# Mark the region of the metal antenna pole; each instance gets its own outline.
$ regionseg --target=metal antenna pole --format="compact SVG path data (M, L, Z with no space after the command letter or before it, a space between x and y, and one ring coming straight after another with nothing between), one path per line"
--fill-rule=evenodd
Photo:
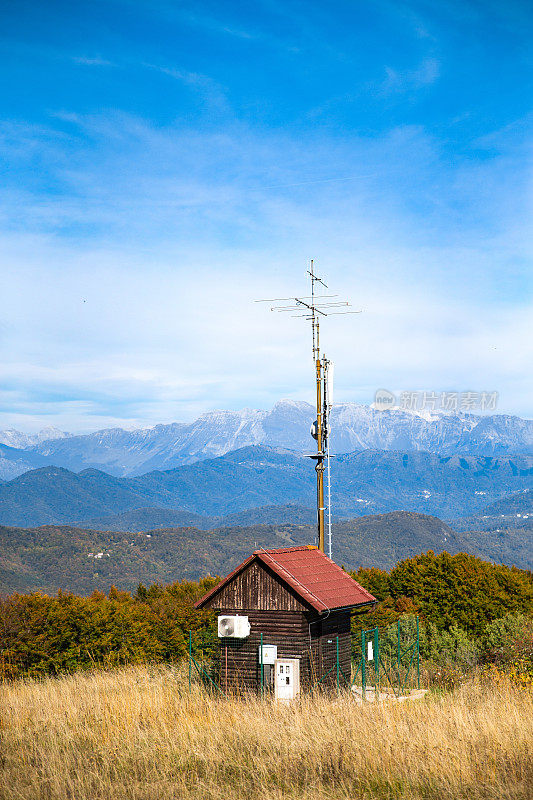
M317 483L317 512L318 546L320 551L325 552L324 532L325 528L324 521L324 463L323 440L323 397L324 393L323 380L323 367L320 355L319 328L319 320L313 310L313 326L316 331L316 348L314 345L314 354L316 374L316 432L317 452L315 468ZM314 284L317 279L314 274L313 261L311 261L312 306L314 310Z
M326 474L327 510L327 531L328 553L329 558L332 558L331 497L331 480L330 457L330 426L329 422L332 405L331 387L332 369L332 365L330 361L324 357L323 359L324 373L324 430L326 447L325 448Z
M314 434L317 444L316 462L315 467L317 483L317 529L318 547L320 551L325 552L324 485L324 464L325 454L324 450L325 424L324 405L326 401L326 394L324 382L325 372L323 360L320 355L320 332L318 312L318 308L315 302L315 283L319 283L327 289L327 284L315 275L314 268L314 260L311 260L309 273L311 281L311 314L313 333L313 358L315 363L316 377L316 426Z
M289 311L296 312L294 316L303 317L312 322L312 339L316 386L316 421L312 428L312 435L317 443L317 452L309 456L315 461L317 488L317 524L318 548L325 553L325 524L324 481L325 461L327 461L328 503L328 553L331 558L331 494L329 460L329 437L328 433L329 403L327 396L327 367L329 363L320 352L320 316L327 316L333 314L346 314L361 313L357 311L337 310L351 306L349 302L336 300L337 295L322 295L316 299L316 283L327 289L327 284L315 274L314 261L311 260L308 272L311 280L311 293L309 297L278 298L268 301L259 300L255 302L272 302L291 301L292 305L272 306L271 311L282 312Z
M327 443L326 457L327 479L327 502L328 520L327 524L328 528L328 557L332 560L332 543L331 510L331 477L330 462L329 437Z

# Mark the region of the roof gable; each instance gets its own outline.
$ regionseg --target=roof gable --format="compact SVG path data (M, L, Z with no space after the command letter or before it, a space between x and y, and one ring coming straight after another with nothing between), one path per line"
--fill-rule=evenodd
M373 596L316 547L306 546L271 550L257 550L231 573L218 585L196 603L196 607L210 607L239 608L238 604L234 606L227 605L227 597L239 597L239 583L246 581L251 565L256 562L266 568L266 572L271 572L282 586L306 608L312 609L320 613L336 609L349 608L374 604L376 600ZM281 596L273 599L274 604L273 608L279 608L279 602L284 605ZM217 595L228 594L222 607ZM225 589L232 585L235 592L227 594Z
M230 612L259 610L272 611L276 610L285 611L309 611L309 605L303 602L299 595L261 560L251 556L236 574L232 574L220 584L205 602L205 607Z

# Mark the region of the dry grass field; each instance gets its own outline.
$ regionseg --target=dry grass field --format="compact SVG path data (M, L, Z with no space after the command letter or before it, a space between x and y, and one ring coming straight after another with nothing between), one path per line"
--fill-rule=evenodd
M473 681L453 692L417 702L357 705L350 695L306 697L293 705L276 705L270 701L212 698L198 687L189 695L186 681L173 669L138 668L3 685L1 692L2 747L0 796L6 800L168 800L211 800L313 798L447 800L453 798L473 800L525 800L533 798L533 694L504 683L492 684Z

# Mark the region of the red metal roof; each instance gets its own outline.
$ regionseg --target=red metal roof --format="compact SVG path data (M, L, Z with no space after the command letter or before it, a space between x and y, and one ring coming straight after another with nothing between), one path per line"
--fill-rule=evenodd
M296 547L270 550L257 550L231 573L218 585L196 603L196 607L201 607L224 586L255 559L267 565L279 578L293 589L303 602L319 612L343 608L350 608L377 602L373 596L316 547L312 546L300 546Z

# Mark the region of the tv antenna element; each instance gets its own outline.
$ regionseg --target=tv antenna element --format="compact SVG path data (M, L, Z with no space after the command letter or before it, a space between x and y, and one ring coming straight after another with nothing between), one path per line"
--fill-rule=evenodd
M292 312L291 316L303 318L311 322L312 332L312 348L316 386L316 419L311 428L311 435L316 440L317 451L309 456L315 461L317 488L317 520L318 548L325 553L325 513L327 509L327 530L328 556L332 558L331 512L330 430L330 416L333 400L333 363L320 351L320 318L333 315L362 313L346 309L351 307L350 302L338 300L338 295L318 293L329 289L324 280L316 275L313 259L307 272L310 280L310 296L261 300L256 302L285 303L289 301L290 305L271 305L271 311L283 313ZM324 488L324 472L326 476L327 505L325 505Z

